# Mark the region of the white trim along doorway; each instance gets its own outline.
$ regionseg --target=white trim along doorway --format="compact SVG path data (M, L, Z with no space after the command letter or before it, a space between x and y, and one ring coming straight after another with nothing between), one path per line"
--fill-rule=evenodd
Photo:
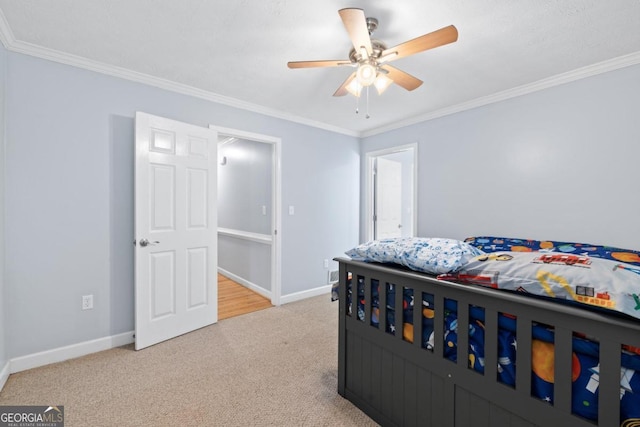
M365 240L369 241L386 237L412 237L416 235L417 229L417 180L418 150L416 143L365 153Z
M218 228L218 235L246 242L270 246L270 286L268 291L244 278L236 275L219 267L219 272L246 286L250 289L270 299L272 304L276 306L281 305L281 211L280 207L281 195L281 142L280 138L223 127L209 125L210 129L217 131L219 144L234 139L238 139L267 144L271 147L271 190L270 213L271 221L269 233L259 233L229 228ZM220 164L225 164L228 159L218 159ZM262 205L262 214L267 214L266 207Z

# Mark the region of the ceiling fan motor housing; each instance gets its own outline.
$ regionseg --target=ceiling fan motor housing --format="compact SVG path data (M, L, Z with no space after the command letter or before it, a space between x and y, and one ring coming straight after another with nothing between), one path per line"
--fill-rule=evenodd
M371 59L375 60L375 59L379 58L382 52L387 49L387 46L381 41L374 39L371 40L372 51L369 55ZM355 48L352 48L349 53L349 59L353 64L357 64L361 63L364 59L361 53L356 51Z

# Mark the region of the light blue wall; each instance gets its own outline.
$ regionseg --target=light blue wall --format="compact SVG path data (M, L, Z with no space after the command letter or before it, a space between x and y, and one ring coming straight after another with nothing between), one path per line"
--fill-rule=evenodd
M230 236L220 235L218 239L218 265L224 273L228 272L232 274L231 278L244 280L245 284L249 283L252 289L257 290L252 286L257 286L267 292L271 292L271 276L272 272L271 265L271 246L267 244L256 242ZM264 296L269 294L262 293ZM318 283L322 285L323 281Z
M282 295L300 292L325 284L327 274L322 261L341 254L358 241L360 194L360 153L419 141L418 235L463 238L470 235L495 234L545 239L576 240L640 249L640 201L637 190L640 174L637 163L640 153L640 66L634 66L364 139L360 150L358 139L11 52L0 49L0 63L5 71L5 170L0 179L5 191L5 274L0 286L0 300L4 292L5 324L0 327L0 361L133 330L133 160L134 114L137 110L203 126L211 124L282 138ZM95 310L80 311L80 296L94 294ZM288 216L288 206L295 206L295 215Z
M460 238L475 235L495 235L537 239L557 239L640 249L640 201L638 186L640 180L640 66L636 65L467 111L366 138L362 142L362 153L396 145L419 142L418 217L418 235Z
M239 139L231 143L224 144L218 148L218 157L226 158L226 165L218 164L218 227L270 235L272 234L272 173L273 145L268 143ZM266 215L261 214L264 205Z
M359 214L359 140L355 138L291 122L20 54L8 52L6 84L6 278L5 291L11 328L7 329L6 346L11 358L133 330L133 220L134 198L133 191L134 113L140 111L206 127L210 124L282 138L282 205L296 205L296 215L282 217L282 294L286 295L315 288L327 283L323 260L337 255L357 243ZM81 311L81 295L94 294L94 310Z
M7 363L7 354L5 336L5 331L7 327L7 322L5 298L5 263L4 238L5 222L4 218L5 206L4 187L5 189L5 87L6 53L5 49L0 46L0 372L4 368Z

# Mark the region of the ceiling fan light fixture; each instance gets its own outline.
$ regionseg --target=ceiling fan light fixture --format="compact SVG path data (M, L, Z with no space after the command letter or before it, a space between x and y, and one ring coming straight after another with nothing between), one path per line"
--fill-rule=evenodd
M351 94L356 97L360 97L363 87L363 86L359 84L357 78L355 78L351 80L351 82L346 86L346 90Z
M379 73L374 82L374 86L375 86L378 93L380 96L393 82L393 80L388 77L384 74L383 73Z
M368 63L363 63L359 65L356 76L358 83L362 86L366 87L372 85L375 81L378 73L376 67Z

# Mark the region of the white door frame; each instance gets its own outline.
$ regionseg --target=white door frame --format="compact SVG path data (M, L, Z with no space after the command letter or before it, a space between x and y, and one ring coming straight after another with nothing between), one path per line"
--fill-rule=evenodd
M276 306L281 305L281 214L281 139L276 137L229 128L222 127L210 124L209 128L217 131L219 135L225 135L242 139L271 144L273 147L272 170L272 228L271 233L272 237L271 246L271 303Z
M365 241L373 240L374 230L373 223L374 201L374 185L373 180L375 159L378 157L405 151L412 151L413 155L413 183L412 206L412 235L415 236L417 232L417 223L418 213L417 204L418 150L418 142L365 153L365 225L364 229L365 235Z

